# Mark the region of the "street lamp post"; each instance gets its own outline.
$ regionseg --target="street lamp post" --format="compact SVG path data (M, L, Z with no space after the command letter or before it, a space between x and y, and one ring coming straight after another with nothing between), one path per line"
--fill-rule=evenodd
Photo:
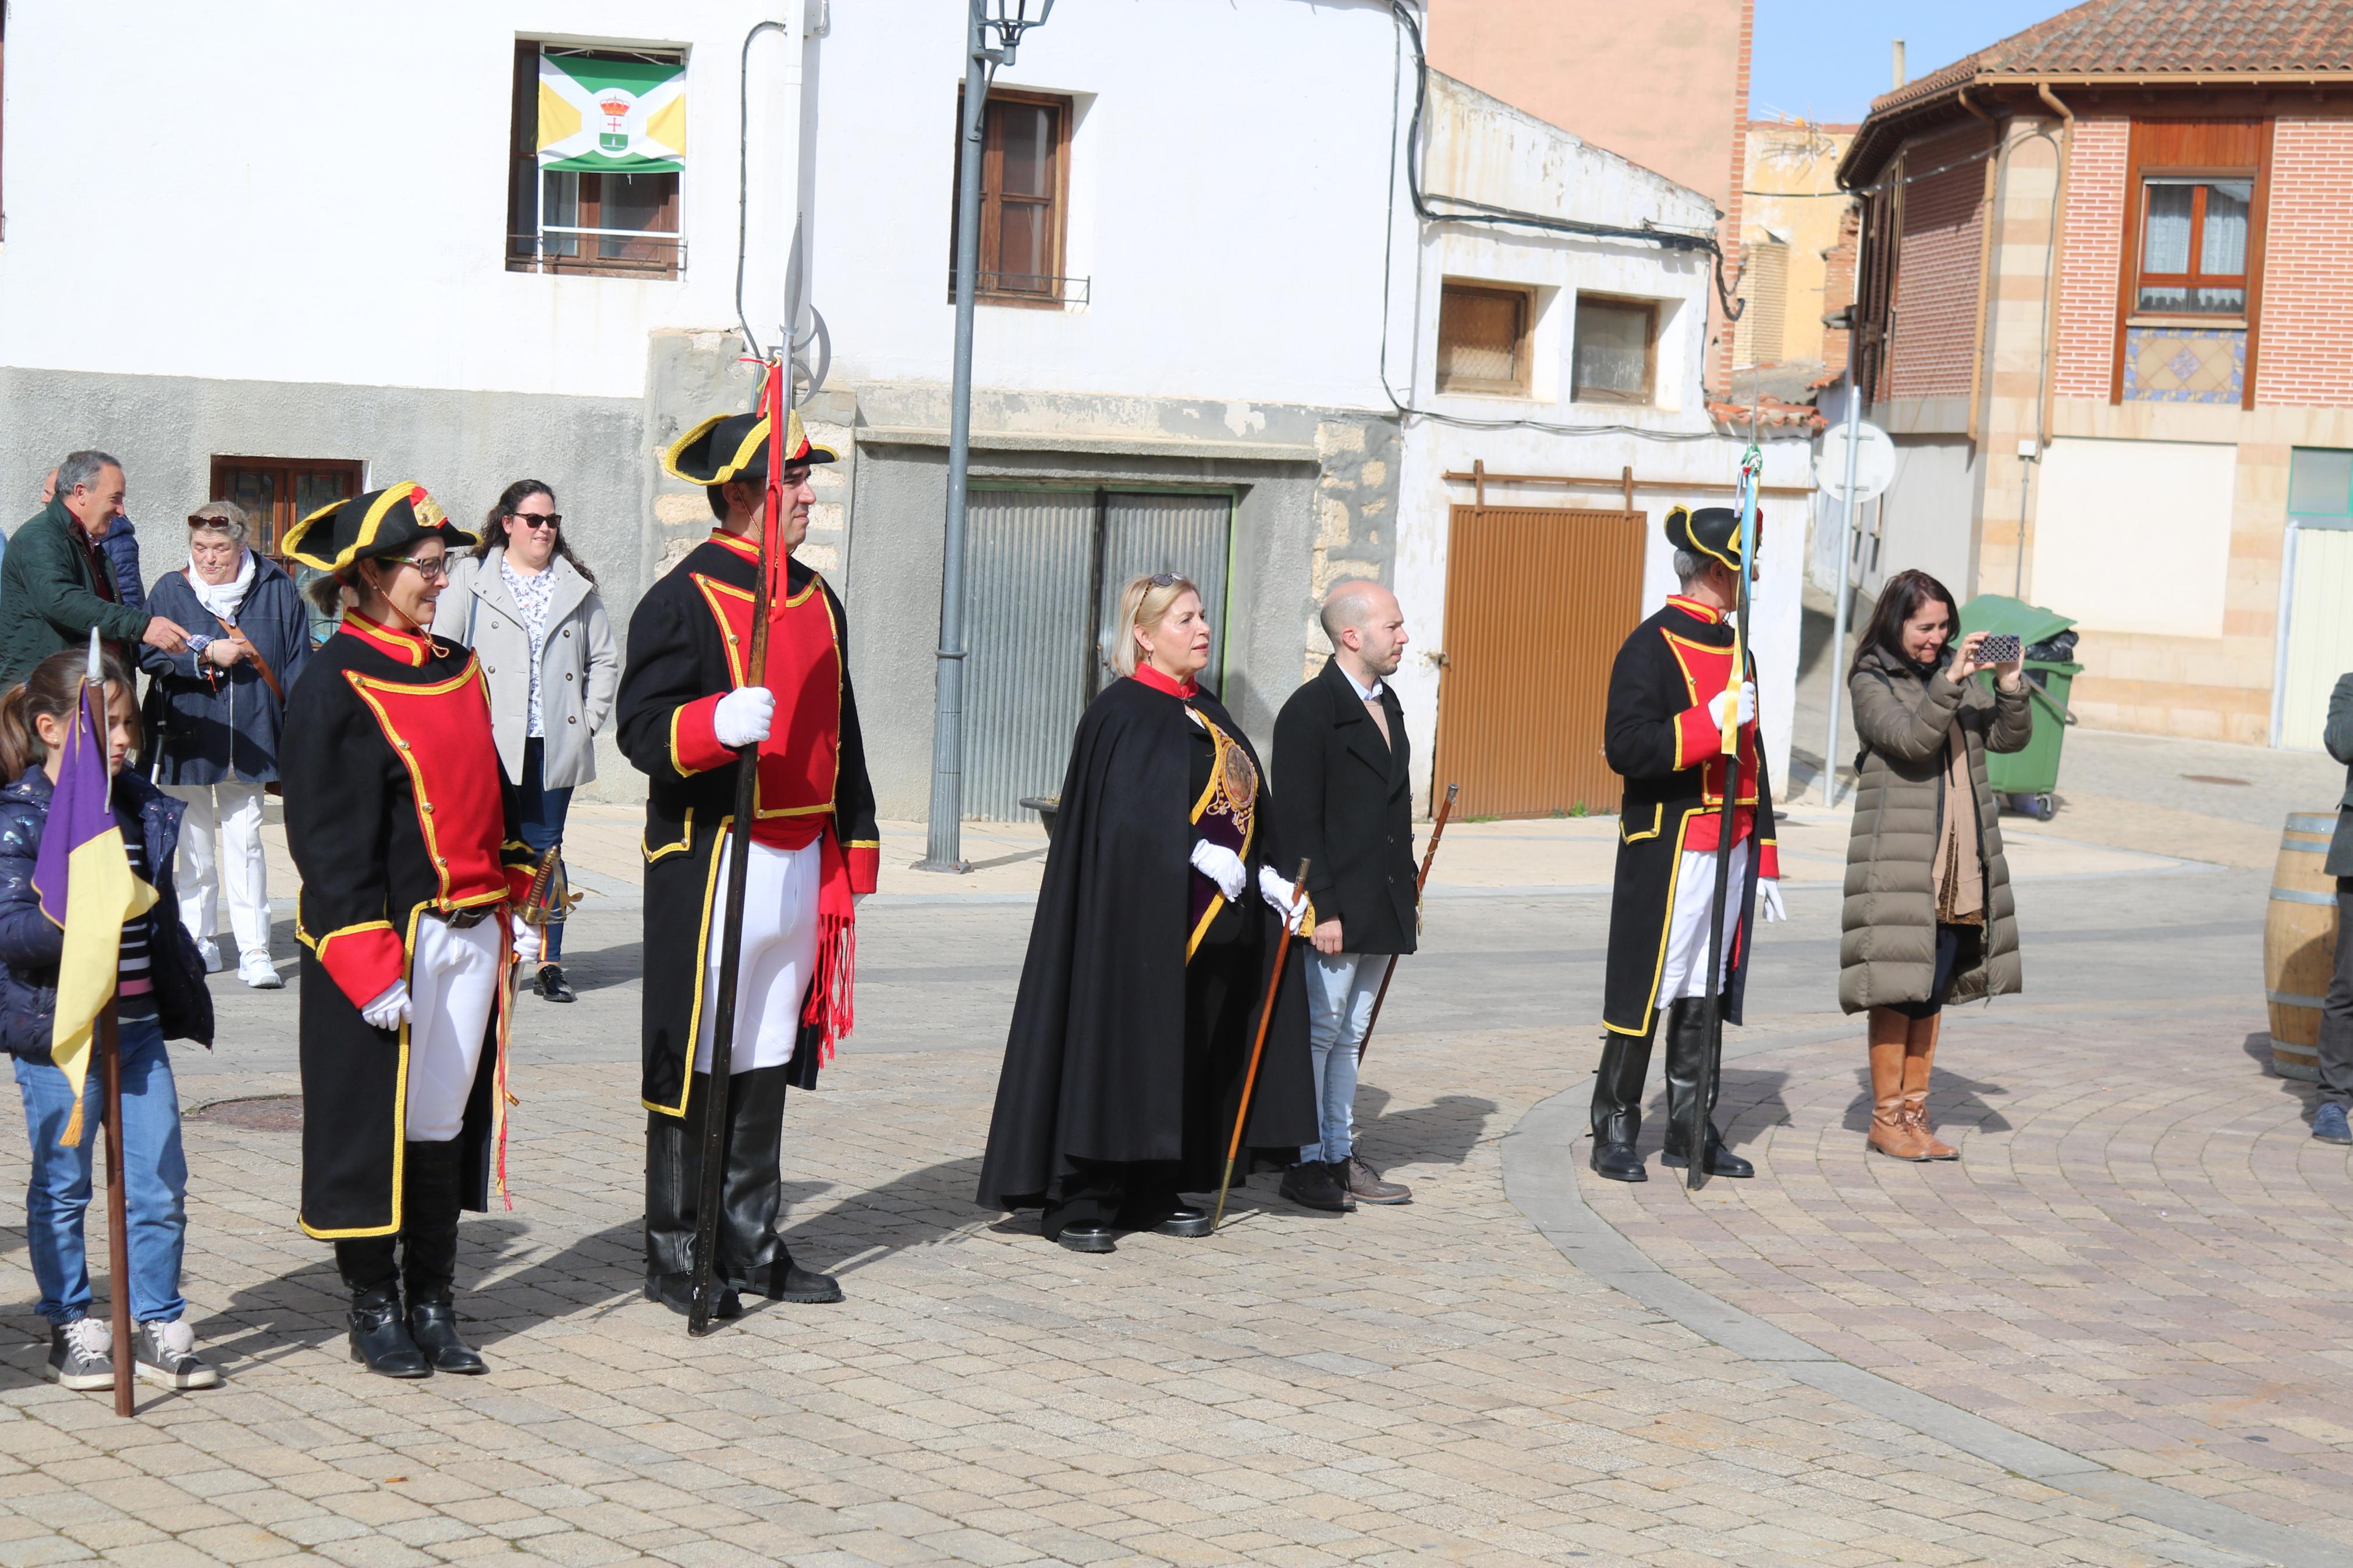
M915 869L959 874L969 868L961 857L963 691L965 566L973 349L986 98L994 68L1013 60L1023 32L1046 21L1055 0L1042 0L1040 15L1032 21L1026 14L1030 0L968 0L967 63L962 116L955 258L955 321L939 638L936 649L934 740L926 854ZM992 29L1001 47L988 47Z

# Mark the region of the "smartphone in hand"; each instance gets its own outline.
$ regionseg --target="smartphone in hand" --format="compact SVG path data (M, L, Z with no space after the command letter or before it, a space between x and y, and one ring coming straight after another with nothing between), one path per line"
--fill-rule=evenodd
M1978 643L1974 658L1979 666L1997 666L2020 660L2022 652L2021 639L2017 635L2002 634L1989 634Z

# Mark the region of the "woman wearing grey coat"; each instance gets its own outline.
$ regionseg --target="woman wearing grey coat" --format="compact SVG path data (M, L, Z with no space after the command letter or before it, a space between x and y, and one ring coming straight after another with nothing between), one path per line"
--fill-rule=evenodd
M593 574L561 538L562 518L550 488L528 479L510 485L490 511L480 542L470 554L454 561L448 584L438 599L434 635L470 646L481 660L489 687L494 738L505 773L520 791L522 839L540 855L560 844L573 791L596 777L594 739L611 718L619 671L615 638ZM562 921L547 925L534 989L545 1000L565 1004L575 1000L561 969Z
M1890 578L1862 634L1849 676L1852 711L1862 752L1844 889L1840 994L1844 1012L1867 1012L1873 1110L1868 1147L1905 1160L1955 1159L1958 1152L1934 1137L1925 1110L1943 1004L2020 992L2021 976L2012 897L1985 753L2022 751L2031 737L2031 721L2021 660L1989 665L1977 658L1983 633L1971 633L1952 648L1958 611L1950 592L1928 574L1907 570ZM1992 690L1972 678L1989 670L1997 677Z

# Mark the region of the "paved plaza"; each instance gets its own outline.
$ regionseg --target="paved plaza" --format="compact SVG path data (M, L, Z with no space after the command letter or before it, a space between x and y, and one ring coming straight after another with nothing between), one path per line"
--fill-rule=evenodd
M395 1384L347 1362L329 1251L293 1227L297 1137L230 1101L291 1093L294 998L223 984L220 1047L177 1056L193 1173L187 1289L199 1337L228 1384L188 1395L142 1388L136 1421L47 1384L17 1206L0 1208L0 1563L265 1561L307 1553L348 1564L477 1561L858 1563L2353 1564L2353 1167L2305 1134L2310 1091L2265 1072L2260 961L2266 879L2251 826L2189 804L2207 833L2129 831L2089 812L2014 835L2027 994L1948 1016L1935 1111L1959 1164L1865 1160L1860 1030L1833 1002L1842 817L1801 807L1783 831L1793 919L1763 934L1749 1026L1729 1039L1723 1121L1759 1177L1689 1193L1654 1161L1647 1185L1599 1184L1585 1168L1611 823L1467 824L1451 837L1420 956L1402 973L1366 1064L1360 1141L1416 1201L1335 1217L1286 1205L1261 1174L1215 1239L1129 1238L1109 1258L1077 1257L971 1202L1039 858L1031 829L974 836L975 876L944 884L908 871L919 829L889 828L891 870L861 928L860 1031L817 1091L789 1103L785 1172L796 1255L843 1274L845 1304L765 1308L704 1342L638 1295L638 936L625 812L583 808L578 858L592 896L569 937L578 1006L522 1005L512 1210L467 1220L460 1301L493 1374ZM22 1186L22 1133L0 1141L0 1191Z

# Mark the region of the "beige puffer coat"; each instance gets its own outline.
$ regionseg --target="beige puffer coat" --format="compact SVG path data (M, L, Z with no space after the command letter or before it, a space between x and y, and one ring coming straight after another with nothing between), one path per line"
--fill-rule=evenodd
M1955 973L1946 1000L1958 1002L2021 992L2022 980L2014 911L1995 802L1986 773L1985 752L2022 751L2032 735L2027 691L2003 692L1974 678L1956 686L1941 669L1924 680L1909 663L1875 646L1863 651L1849 685L1852 716L1862 749L1844 889L1839 999L1845 1013L1926 1000L1934 983L1936 934L1933 862L1941 836L1947 735L1957 723L1966 745L1976 805L1975 835L1984 875L1986 940L1963 946L1965 967Z

